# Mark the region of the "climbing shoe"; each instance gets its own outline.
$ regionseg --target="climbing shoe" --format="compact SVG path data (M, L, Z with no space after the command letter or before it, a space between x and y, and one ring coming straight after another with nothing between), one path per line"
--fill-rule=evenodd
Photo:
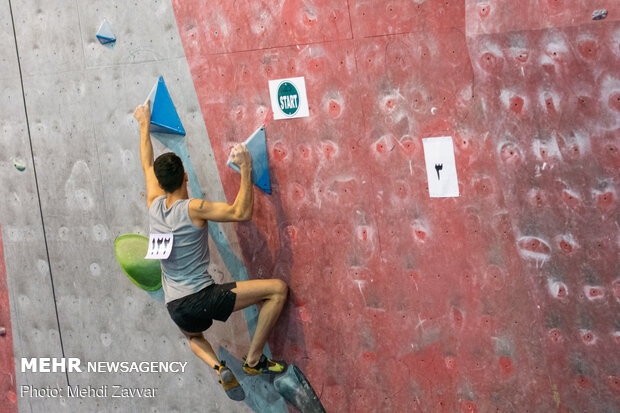
M285 362L281 361L274 361L268 358L263 354L259 361L256 365L252 367L245 362L246 358L245 356L244 358L243 370L249 375L268 374L279 374L285 371L287 366Z
M229 398L236 401L240 401L245 399L245 394L243 388L239 384L236 378L231 370L225 365L225 361L221 361L220 365L216 365L214 368L217 372L220 378L219 383L221 383L226 393Z

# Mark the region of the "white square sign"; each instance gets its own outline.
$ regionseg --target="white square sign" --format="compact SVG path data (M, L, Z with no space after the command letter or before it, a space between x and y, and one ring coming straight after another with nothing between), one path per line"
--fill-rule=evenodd
M434 138L427 138L423 139L423 143L430 197L458 197L459 193L458 180L457 175L452 137L438 137Z
M271 101L271 105L274 116L273 120L307 117L309 116L309 110L304 77L291 78L274 80L269 80L269 88Z
M169 257L172 250L173 242L173 234L150 234L149 241L149 247L145 259L166 259Z

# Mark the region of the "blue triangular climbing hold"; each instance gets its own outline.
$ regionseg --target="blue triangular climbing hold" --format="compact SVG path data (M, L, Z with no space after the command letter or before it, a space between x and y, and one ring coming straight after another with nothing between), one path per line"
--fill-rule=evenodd
M265 127L261 126L244 142L252 157L252 182L267 194L271 194L271 190L269 176L268 157L266 141ZM240 168L229 159L227 164L236 171L240 173Z
M97 39L99 40L101 44L106 44L113 43L117 40L113 33L110 25L108 21L104 19L96 35Z
M163 77L160 76L158 81L147 98L151 103L151 132L171 134L185 135L185 131L176 110L166 86Z

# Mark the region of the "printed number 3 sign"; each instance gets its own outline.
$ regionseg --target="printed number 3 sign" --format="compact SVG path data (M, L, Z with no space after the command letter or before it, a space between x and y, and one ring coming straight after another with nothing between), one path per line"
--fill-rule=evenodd
M437 137L435 138L427 138L423 139L423 143L428 182L430 197L458 197L459 193L458 180L457 175L452 137Z

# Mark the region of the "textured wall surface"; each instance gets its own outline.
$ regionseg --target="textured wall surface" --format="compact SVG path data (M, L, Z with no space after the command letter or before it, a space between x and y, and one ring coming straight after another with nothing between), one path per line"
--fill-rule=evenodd
M0 234L0 366L2 366L2 374L0 377L0 390L1 400L0 404L6 413L10 413L17 412L17 402L16 383L14 363L13 338L11 323L11 318L8 288L6 280L6 269L2 244L2 239Z
M142 102L159 75L163 75L188 134L172 144L192 172L192 192L214 200L234 199L240 178L225 165L229 150L263 123L270 108L267 80L304 75L310 104L310 118L269 122L266 128L273 194L256 191L254 220L240 225L212 226L212 273L217 281L244 278L281 278L290 284L290 298L269 344L273 354L301 366L329 412L620 412L620 235L618 198L620 194L620 9L615 1L565 0L397 0L163 1L127 2L0 1L0 226L8 290L11 323L0 346L12 339L15 361L23 357L79 357L83 360L188 360L186 374L43 374L15 372L17 381L6 380L14 366L2 364L0 411L40 412L83 411L218 412L267 411L265 400L248 388L248 404L229 402L211 372L193 355L156 297L137 290L122 273L114 258L113 241L120 233L148 231L134 107ZM421 138L453 135L461 197L429 199ZM20 385L61 386L117 384L160 388L156 399L64 399L19 397ZM254 314L235 314L226 325L216 324L206 336L237 358L245 353ZM105 17L119 39L112 50L99 45L94 35ZM608 8L607 20L591 21L593 10ZM0 282L0 321L8 320ZM157 154L167 149L155 140Z
M548 373L562 411L616 412L620 410L620 315L620 264L620 238L618 198L620 162L620 78L617 70L620 63L620 27L617 6L608 3L611 13L605 24L586 21L594 8L593 2L546 3L547 20L534 13L534 4L511 11L514 19L508 20L496 15L511 6L502 1L494 8L468 7L468 42L477 82L475 90L483 111L485 125L491 139L505 198L518 253L522 262L521 270L530 281L531 296L539 311L538 336L543 347Z
M156 399L76 398L72 399L17 397L18 411L31 412L77 411L162 412L220 411L239 412L251 410L245 405L229 401L216 380L216 375L193 355L161 302L135 287L123 274L114 257L114 237L128 232L148 233L144 179L139 160L139 134L132 110L145 99L159 75L164 76L187 131L186 140L177 141L195 161L194 168L202 188L212 200L223 199L223 191L213 163L213 157L170 3L163 1L125 2L10 1L0 1L0 107L0 177L0 216L10 302L18 396L20 386L115 385L159 388ZM20 373L20 357L60 357L64 356L89 361L189 361L185 374L162 374ZM249 330L242 314L235 314L227 325L217 323L209 333L216 349L221 345L239 358L245 353ZM100 45L94 36L105 17L110 23L118 39L113 50ZM231 280L229 271L213 245L211 273L218 282ZM1 387L0 412L16 405ZM221 227L233 251L238 250L236 238L231 228ZM156 154L166 149L155 140ZM26 168L22 172L14 166L15 159Z
M291 298L271 343L276 354L301 364L329 411L525 411L620 412L618 340L618 276L619 236L617 203L619 148L616 70L619 62L617 7L613 2L567 1L314 1L289 0L277 2L216 2L205 8L201 2L173 1L180 33L228 200L235 196L235 180L225 172L228 149L262 123L270 107L267 80L304 75L310 107L309 118L270 122L267 127L273 195L257 195L254 221L237 229L249 273L255 278L280 277L291 285ZM428 198L421 137L453 135L461 197L448 199ZM592 11L607 6L611 15L606 21L592 22Z

